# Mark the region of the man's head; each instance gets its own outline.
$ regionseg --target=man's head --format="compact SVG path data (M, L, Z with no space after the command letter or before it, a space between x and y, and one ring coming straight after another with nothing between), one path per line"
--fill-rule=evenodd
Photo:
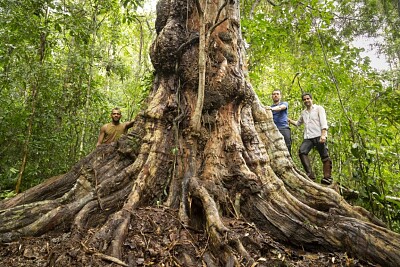
M307 108L310 108L311 107L313 103L312 96L310 93L303 93L302 96L302 100L304 104Z
M272 93L271 97L274 103L279 103L281 99L281 91L279 90L274 90Z
M115 108L113 108L111 114L112 121L115 123L119 123L120 120L122 115L121 114L121 110L117 107Z

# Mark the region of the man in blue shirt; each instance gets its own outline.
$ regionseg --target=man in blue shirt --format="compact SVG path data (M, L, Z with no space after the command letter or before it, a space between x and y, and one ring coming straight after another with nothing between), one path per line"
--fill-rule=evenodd
M288 118L288 103L286 102L281 102L282 95L280 90L274 90L271 97L272 97L273 103L274 104L269 107L267 107L267 109L272 111L273 115L273 119L275 124L282 135L283 135L285 143L288 149L290 156L291 154L291 132L289 127Z

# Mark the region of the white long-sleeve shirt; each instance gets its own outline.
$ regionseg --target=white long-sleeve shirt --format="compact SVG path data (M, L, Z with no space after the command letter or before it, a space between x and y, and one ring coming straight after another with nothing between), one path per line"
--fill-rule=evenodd
M327 120L326 115L325 109L321 106L314 104L313 104L309 112L307 109L303 110L300 117L296 123L297 127L304 123L304 139L309 139L317 137L320 137L323 129L327 130L328 128Z

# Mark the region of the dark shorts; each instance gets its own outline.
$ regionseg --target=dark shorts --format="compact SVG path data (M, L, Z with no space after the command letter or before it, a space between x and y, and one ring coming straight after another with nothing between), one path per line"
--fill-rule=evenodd
M311 149L315 147L319 153L322 161L325 161L329 159L329 155L328 151L327 142L323 143L319 143L320 137L314 137L316 138L308 139L304 139L301 145L299 150L299 154L301 154L308 155L308 154L311 150Z

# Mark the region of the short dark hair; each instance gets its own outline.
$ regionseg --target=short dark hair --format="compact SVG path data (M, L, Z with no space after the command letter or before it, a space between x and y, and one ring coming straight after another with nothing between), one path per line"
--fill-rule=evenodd
M121 111L119 107L114 107L116 108L113 108L111 113L113 113L114 110L119 112L120 115L121 113Z
M303 101L304 96L308 96L307 95L311 98L309 99L312 99L312 97L311 93L306 92L302 94L301 98Z

